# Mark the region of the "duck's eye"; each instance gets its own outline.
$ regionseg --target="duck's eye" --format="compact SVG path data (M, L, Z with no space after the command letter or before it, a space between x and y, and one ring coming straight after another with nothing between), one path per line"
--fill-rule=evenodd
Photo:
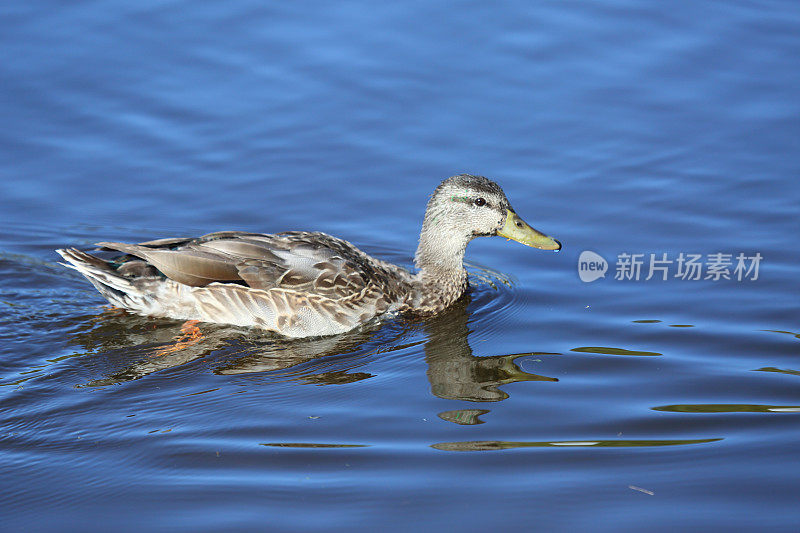
M474 200L474 204L479 207L482 206L486 205L486 201L483 197L479 197Z

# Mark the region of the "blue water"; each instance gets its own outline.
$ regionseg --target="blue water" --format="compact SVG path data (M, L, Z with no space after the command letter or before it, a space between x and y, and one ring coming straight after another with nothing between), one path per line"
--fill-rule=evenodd
M0 529L8 531L432 530L794 530L800 518L797 443L800 436L800 295L798 241L800 196L800 8L796 2L537 2L271 3L239 0L208 6L192 2L16 2L0 6L0 441ZM199 340L179 321L145 318L112 311L86 281L58 264L53 249L110 240L130 242L228 229L252 231L320 230L345 238L379 257L410 267L426 200L439 180L462 171L486 175L501 183L518 214L565 245L556 255L496 239L477 239L468 248L472 290L448 312L428 320L394 319L343 337L286 341L250 329L201 324ZM705 280L616 280L618 259L623 253L676 257L682 254L762 255L757 279ZM588 249L608 260L607 276L587 284L578 278L578 256Z

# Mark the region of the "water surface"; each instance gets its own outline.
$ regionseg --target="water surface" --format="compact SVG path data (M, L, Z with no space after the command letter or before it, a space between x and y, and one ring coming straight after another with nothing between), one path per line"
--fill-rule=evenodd
M800 341L797 218L800 201L800 11L794 2L673 2L670 6L624 1L484 4L471 2L386 4L298 2L272 5L242 0L215 7L186 2L24 2L2 7L0 98L0 459L2 530L372 530L600 529L605 530L748 529L793 530L799 518L796 450L800 420ZM565 243L562 254L545 253L499 239L478 239L467 249L472 290L448 312L429 320L388 320L340 337L288 341L248 329L140 317L109 310L88 282L58 264L53 249L105 240L133 241L230 229L252 231L321 230L349 239L376 256L410 267L426 198L441 179L463 171L497 178L522 217ZM762 254L758 280L615 280L616 260L620 254ZM588 249L610 261L606 277L587 284L578 279L578 256Z

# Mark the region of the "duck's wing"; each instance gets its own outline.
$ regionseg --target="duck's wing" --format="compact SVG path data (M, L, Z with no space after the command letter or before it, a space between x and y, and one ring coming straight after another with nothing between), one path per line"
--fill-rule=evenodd
M255 289L281 288L305 294L313 294L335 300L361 293L371 286L391 284L390 278L398 275L389 264L371 258L347 242L322 233L290 232L275 234L262 234L239 232L217 232L197 238L163 239L136 244L107 242L97 243L102 247L123 252L143 259L169 278L182 284L199 287L217 283L230 283L248 286Z

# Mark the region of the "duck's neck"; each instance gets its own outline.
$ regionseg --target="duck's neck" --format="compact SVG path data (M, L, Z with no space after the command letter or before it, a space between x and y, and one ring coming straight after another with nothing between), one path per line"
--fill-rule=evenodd
M437 307L430 312L436 312L448 306L460 297L466 288L467 274L462 263L467 245L472 236L460 238L438 228L431 228L430 221L426 219L420 237L419 245L415 255L415 263L419 271L417 277L422 286L422 296L419 306L424 307Z

